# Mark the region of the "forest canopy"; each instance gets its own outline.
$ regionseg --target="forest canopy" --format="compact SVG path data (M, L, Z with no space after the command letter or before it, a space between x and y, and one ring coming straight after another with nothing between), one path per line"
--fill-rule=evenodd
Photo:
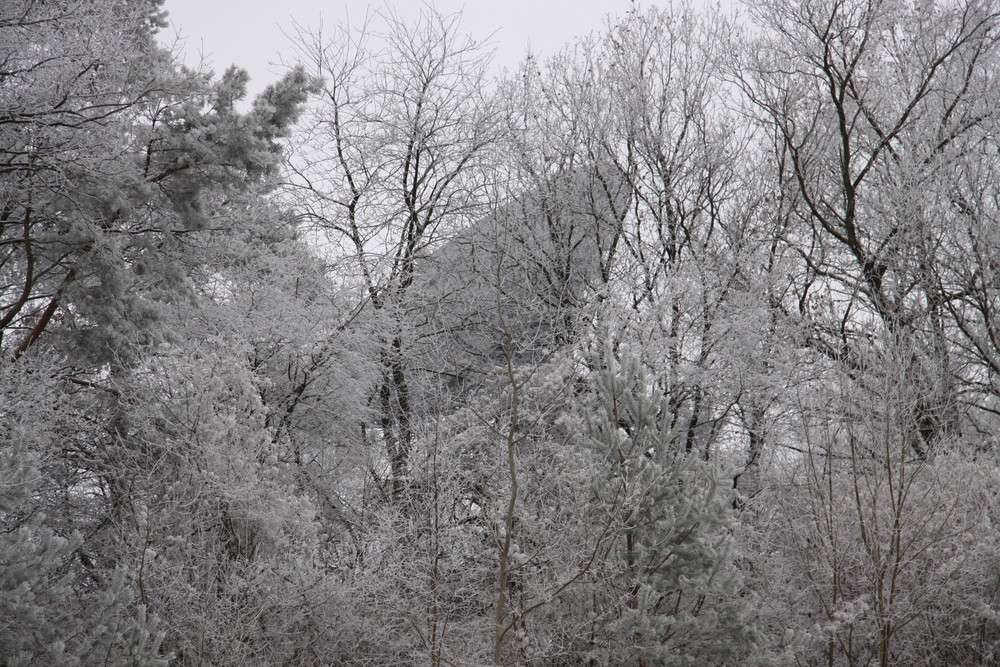
M6 0L0 4L0 665L995 665L1000 658L1000 219L1000 0L747 0L737 12L637 5L545 60L528 56L514 74L494 75L488 45L462 31L460 17L425 11L415 24L377 13L361 25L296 29L296 66L248 103L248 73L234 65L220 74L184 67L156 38L167 17L161 0Z

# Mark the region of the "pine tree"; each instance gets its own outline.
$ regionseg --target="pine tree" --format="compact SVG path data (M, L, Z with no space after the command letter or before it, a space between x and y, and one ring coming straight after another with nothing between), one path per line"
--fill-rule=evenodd
M687 452L672 420L668 401L634 359L615 360L608 355L592 374L594 409L587 423L591 445L604 462L593 478L594 498L591 511L599 516L615 515L618 547L606 565L603 603L614 620L605 626L592 656L605 664L631 664L686 665L719 664L737 657L752 643L753 631L744 617L744 605L738 597L741 582L734 567L730 535L734 522L730 493L715 464L699 459L696 452Z

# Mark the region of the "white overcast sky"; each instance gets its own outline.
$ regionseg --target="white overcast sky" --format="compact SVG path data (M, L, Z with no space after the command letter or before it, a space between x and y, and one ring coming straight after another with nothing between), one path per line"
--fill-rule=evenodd
M195 66L202 57L219 74L234 62L251 73L250 93L252 97L279 77L284 70L275 64L283 58L290 62L292 49L282 30L289 31L293 20L304 26L317 26L321 15L327 27L349 18L352 24L360 22L369 10L388 6L405 20L417 17L425 4L419 0L279 0L166 0L164 7L169 13L170 26L161 32L161 40L171 43L178 34L185 39L183 46L185 62ZM435 0L432 6L444 15L462 11L462 30L476 38L485 39L491 35L498 68L515 69L529 47L542 58L553 54L575 37L601 28L608 13L621 14L633 4L628 0ZM666 5L670 0L646 0L643 5Z

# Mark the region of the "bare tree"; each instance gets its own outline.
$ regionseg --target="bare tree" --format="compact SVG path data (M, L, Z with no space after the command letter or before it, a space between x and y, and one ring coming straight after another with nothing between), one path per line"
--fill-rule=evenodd
M479 42L460 36L457 19L425 11L417 25L410 27L392 15L378 16L379 29L340 27L333 36L300 30L301 56L325 83L301 137L302 149L291 163L288 192L329 246L329 255L359 289L358 297L369 304L372 332L380 339L382 376L374 398L381 413L379 428L390 469L389 476L394 493L400 493L405 483L414 434L411 376L415 363L410 351L415 339L430 334L422 327L420 314L410 314L406 296L433 255L457 231L481 214L491 167L487 158L501 131L491 107L486 72L490 56Z
M799 253L803 267L794 303L785 304L813 328L808 342L813 348L863 374L866 341L887 332L913 353L906 381L923 386L921 400L914 404L915 424L922 437L912 442L920 456L928 457L935 441L955 426L957 406L946 320L950 304L957 294L938 283L940 250L948 246L945 229L916 206L926 189L939 190L938 181L949 173L955 146L993 122L983 99L986 70L994 60L999 15L995 3L974 1L946 5L936 9L883 2L756 3L751 14L764 31L747 52L738 79L760 122L775 138L775 156L785 204L790 220L783 237Z

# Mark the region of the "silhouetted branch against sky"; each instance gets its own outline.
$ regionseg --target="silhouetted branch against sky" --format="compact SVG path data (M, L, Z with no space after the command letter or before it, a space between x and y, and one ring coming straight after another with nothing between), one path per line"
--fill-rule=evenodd
M498 74L504 69L513 70L529 51L543 58L552 55L574 38L602 28L607 15L624 13L634 4L628 0L518 0L438 0L432 4L412 0L391 0L381 3L364 0L285 0L279 3L268 0L167 0L164 7L168 11L170 24L159 36L167 44L176 43L187 65L196 66L202 61L219 74L233 63L248 70L251 75L249 90L251 98L280 76L291 62L292 45L284 33L293 34L293 22L305 28L317 28L322 22L328 26L345 21L359 25L368 13L391 12L404 21L415 21L423 10L429 8L446 15L462 12L461 25L473 38L487 40L496 50L495 64ZM655 0L641 5L669 5L671 0ZM708 5L708 0L694 0L694 6Z

